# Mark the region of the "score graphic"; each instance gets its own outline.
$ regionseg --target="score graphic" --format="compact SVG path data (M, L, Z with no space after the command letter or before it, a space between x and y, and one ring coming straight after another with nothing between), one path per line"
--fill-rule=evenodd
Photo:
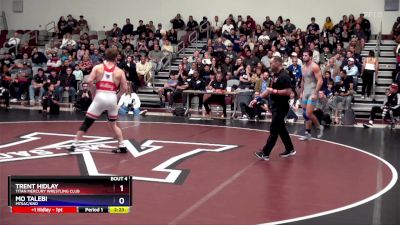
M132 180L130 176L49 176L44 177L30 176L9 176L8 182L9 186L8 206L11 208L11 213L128 213L132 202Z

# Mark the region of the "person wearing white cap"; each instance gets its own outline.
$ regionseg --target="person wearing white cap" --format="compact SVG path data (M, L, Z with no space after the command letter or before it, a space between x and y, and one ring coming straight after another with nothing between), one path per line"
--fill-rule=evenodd
M356 90L358 78L357 77L359 73L358 68L355 64L355 61L352 57L348 59L348 63L346 67L345 65L342 69L346 71L347 75L348 76L353 78L354 91L355 90Z

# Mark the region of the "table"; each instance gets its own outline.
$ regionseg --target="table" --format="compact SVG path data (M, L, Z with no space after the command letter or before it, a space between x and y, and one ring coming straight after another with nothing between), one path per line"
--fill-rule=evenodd
M229 91L219 92L206 91L192 90L185 90L182 92L187 94L186 108L185 115L188 115L190 108L189 102L190 98L190 94L199 94L197 95L203 94L218 95L222 95L226 96L226 95L234 97L234 101L233 102L234 106L234 110L231 116L231 118L234 118L235 115L237 110L238 98L235 96L245 93L254 93L254 90L246 89L244 90L238 90L227 92Z

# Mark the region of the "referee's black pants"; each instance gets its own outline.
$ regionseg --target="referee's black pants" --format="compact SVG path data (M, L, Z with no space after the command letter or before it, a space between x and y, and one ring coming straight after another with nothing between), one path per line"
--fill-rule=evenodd
M275 108L276 109L271 109L272 116L272 120L270 126L270 134L268 138L267 142L263 148L263 151L264 155L269 156L272 150L275 145L278 138L278 136L280 136L285 147L285 150L288 152L294 149L293 145L288 132L286 128L285 122L285 118L287 114L289 109Z

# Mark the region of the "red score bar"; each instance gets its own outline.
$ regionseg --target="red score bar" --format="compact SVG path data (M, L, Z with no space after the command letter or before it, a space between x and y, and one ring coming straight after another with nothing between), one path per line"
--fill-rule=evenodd
M11 207L11 212L14 213L21 213L40 214L50 214L48 213L55 214L76 213L78 213L77 207L47 207L39 206L41 207L32 206L34 207L26 206L15 206Z

